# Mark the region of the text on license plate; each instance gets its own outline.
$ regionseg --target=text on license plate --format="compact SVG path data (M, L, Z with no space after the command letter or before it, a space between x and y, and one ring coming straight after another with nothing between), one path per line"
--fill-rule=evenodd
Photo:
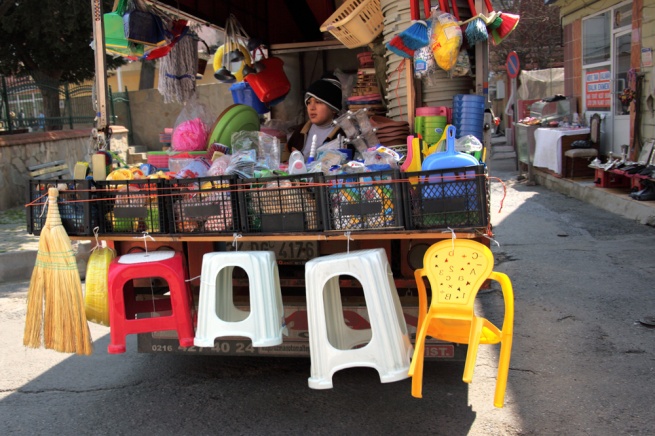
M239 245L241 249L259 251L274 251L277 259L287 261L299 261L310 260L318 255L318 241L273 241L249 241Z

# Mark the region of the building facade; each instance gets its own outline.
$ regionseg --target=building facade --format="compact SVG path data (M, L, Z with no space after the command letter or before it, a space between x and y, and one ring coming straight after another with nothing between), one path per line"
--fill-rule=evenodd
M607 156L611 152L620 156L621 145L629 144L631 158L636 159L644 142L655 137L655 117L653 113L655 94L653 51L655 47L655 0L600 0L596 1L582 0L545 0L547 4L559 6L563 31L565 70L565 94L578 98L580 112L584 113L587 119L596 112L602 117L601 153Z

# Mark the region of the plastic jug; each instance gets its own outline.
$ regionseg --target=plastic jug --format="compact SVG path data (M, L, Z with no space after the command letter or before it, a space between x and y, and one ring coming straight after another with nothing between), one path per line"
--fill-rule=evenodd
M307 173L307 169L304 161L304 157L302 153L298 150L294 150L290 155L289 162L288 173L292 175L302 174Z

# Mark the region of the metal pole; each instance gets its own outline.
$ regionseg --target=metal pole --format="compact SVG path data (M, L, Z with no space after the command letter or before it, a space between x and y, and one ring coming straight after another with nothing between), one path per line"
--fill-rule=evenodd
M6 118L7 122L7 128L10 134L12 131L13 127L12 125L13 121L11 118L10 113L8 96L6 83L6 79L4 75L1 76L2 80L2 97L3 105L5 109Z
M93 31L95 50L95 81L97 105L96 108L96 126L99 136L99 145L104 145L104 134L108 132L109 126L107 111L107 82L106 77L105 44L102 5L102 0L91 0L93 20Z
M114 99L112 91L111 86L108 86L108 90L110 107L110 117L109 119L111 124L115 124L116 120L114 104Z
M69 127L72 131L73 127L74 129L73 111L72 103L70 93L69 87L68 83L64 83L65 100L65 104L66 110L68 113L69 123Z
M491 134L491 125L493 122L490 111L491 103L489 100L489 42L486 40L475 44L475 93L484 97L485 111L484 119L483 148L483 157L489 162L492 153ZM475 0L475 5L476 11L482 11L484 6L482 0Z

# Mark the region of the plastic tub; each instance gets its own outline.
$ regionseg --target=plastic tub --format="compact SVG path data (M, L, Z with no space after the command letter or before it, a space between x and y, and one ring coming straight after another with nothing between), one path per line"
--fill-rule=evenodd
M458 94L454 96L453 97L453 101L478 102L482 102L484 105L484 97L480 95L474 94Z
M460 128L464 128L464 127L476 129L482 129L483 125L483 121L482 119L478 120L472 119L467 119L463 120L458 120L454 121L453 125Z
M247 105L253 108L259 114L264 114L269 112L271 110L262 102L261 102L250 85L246 82L239 82L234 84L230 88L234 103Z
M445 106L440 106L438 107L422 107L416 108L416 116L446 116L447 118L448 112L448 108Z

